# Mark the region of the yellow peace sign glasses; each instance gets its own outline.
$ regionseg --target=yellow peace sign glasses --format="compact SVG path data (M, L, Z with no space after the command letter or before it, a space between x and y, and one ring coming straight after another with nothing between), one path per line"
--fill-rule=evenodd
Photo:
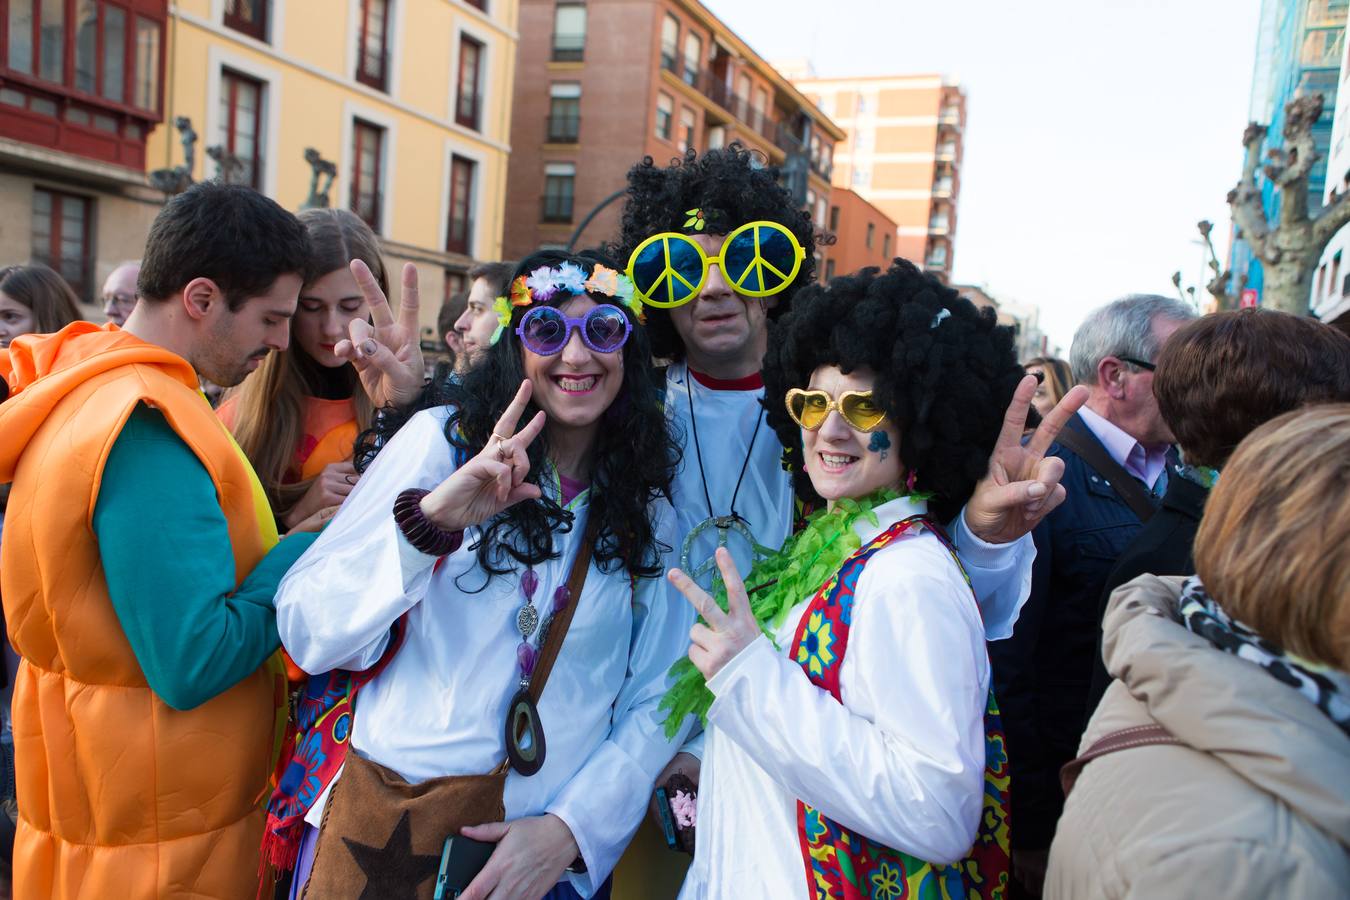
M743 296L766 297L782 292L795 280L805 257L805 250L789 230L774 221L755 221L739 227L727 235L717 256L708 257L700 245L686 235L674 232L661 233L644 240L630 255L627 271L642 302L658 307L669 308L683 305L699 295L706 282L710 265L717 263L731 288Z

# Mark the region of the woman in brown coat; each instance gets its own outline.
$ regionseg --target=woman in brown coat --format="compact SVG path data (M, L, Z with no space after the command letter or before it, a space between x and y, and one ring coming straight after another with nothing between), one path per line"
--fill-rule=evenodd
M1211 495L1195 542L1196 578L1141 576L1113 594L1105 622L1104 657L1115 680L1089 724L1079 757L1110 749L1083 765L1066 767L1066 782L1077 774L1051 850L1046 898L1288 897L1319 898L1350 895L1350 619L1350 406L1336 403L1287 414L1260 427L1241 443Z

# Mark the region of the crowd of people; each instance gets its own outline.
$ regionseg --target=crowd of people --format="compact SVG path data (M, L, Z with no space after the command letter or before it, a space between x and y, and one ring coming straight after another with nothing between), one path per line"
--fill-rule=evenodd
M1017 359L1011 330L906 260L819 282L816 231L768 166L737 145L632 168L619 234L602 247L479 264L436 319L449 359L429 370L421 348L417 268L405 265L395 308L378 237L346 210L288 211L244 186L199 183L165 204L139 261L118 265L102 288L106 324L81 321L75 295L54 271L35 265L0 269L0 578L10 658L1 742L14 897L418 898L747 898L1338 896L1350 876L1350 542L1350 337L1317 321L1259 309L1200 316L1177 300L1135 294L1089 312L1063 359Z

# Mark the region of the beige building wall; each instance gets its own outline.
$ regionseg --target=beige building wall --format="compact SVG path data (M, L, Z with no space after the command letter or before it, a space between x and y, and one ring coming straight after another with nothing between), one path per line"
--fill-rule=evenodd
M265 84L262 118L263 173L261 189L287 209L297 209L309 196L312 171L303 154L310 146L338 167L329 195L331 206L349 207L353 166L353 119L359 118L385 129L380 226L395 303L400 289L397 273L404 262L413 262L419 270L424 328L433 328L440 303L475 260L500 259L516 40L517 0L493 0L487 14L454 0L396 0L389 5L388 46L390 69L385 92L356 80L360 0L273 0L267 41L260 41L223 24L224 0L182 0L171 7L164 121L187 115L200 137L194 174L199 179L215 176L216 166L202 151L222 141L221 71L228 68ZM469 255L446 251L452 154L476 163ZM480 131L455 122L461 34L483 44ZM183 162L177 131L163 125L150 136L147 151L149 168L172 167Z

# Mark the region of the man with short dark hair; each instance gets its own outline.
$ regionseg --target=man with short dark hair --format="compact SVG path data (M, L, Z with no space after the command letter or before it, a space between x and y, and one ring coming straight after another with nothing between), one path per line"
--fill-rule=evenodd
M198 376L226 386L237 384L271 351L284 349L310 258L305 231L293 215L248 188L204 182L169 201L152 226L139 279L141 300L122 330L78 321L55 335L21 337L0 358L13 396L0 406L0 482L13 482L3 539L2 590L10 637L22 658L13 706L20 818L15 853L15 896L32 900L96 896L254 898L257 894L262 807L287 694L272 601L278 581L309 541L289 539L278 544L274 520L255 472L199 392Z
M443 304L437 315L437 331L452 356L452 360L457 371L462 364L464 355L463 340L455 329L455 323L463 314L467 306L468 291L455 291Z
M497 325L497 320L493 308L494 301L508 292L510 279L516 264L512 261L480 263L469 271L471 285L464 311L455 322L453 327L460 337L466 366L472 364L476 356L487 349Z
M1233 450L1245 436L1270 419L1313 403L1350 401L1350 337L1313 319L1270 310L1246 309L1205 316L1175 332L1159 355L1152 386L1162 417L1174 434L1181 451L1181 464L1173 469L1158 511L1140 530L1109 574L1099 599L1099 623L1113 590L1141 575L1194 575L1192 547L1208 495ZM1094 710L1111 680L1099 652L1094 659L1094 678L1087 712Z
M990 644L996 693L1003 716L1011 770L1013 814L1018 825L1012 830L1014 869L1021 887L1039 896L1048 848L1064 801L1058 778L1059 768L1075 756L1082 728L1099 630L1097 599L1111 566L1157 504L1167 480L1166 465L1174 437L1159 412L1152 388L1157 355L1171 334L1196 316L1188 306L1164 297L1135 294L1093 311L1075 333L1070 354L1074 377L1091 390L1085 405L1069 420L1046 456L1062 460L1067 499L1034 528L1036 554L1030 595L1010 639Z

